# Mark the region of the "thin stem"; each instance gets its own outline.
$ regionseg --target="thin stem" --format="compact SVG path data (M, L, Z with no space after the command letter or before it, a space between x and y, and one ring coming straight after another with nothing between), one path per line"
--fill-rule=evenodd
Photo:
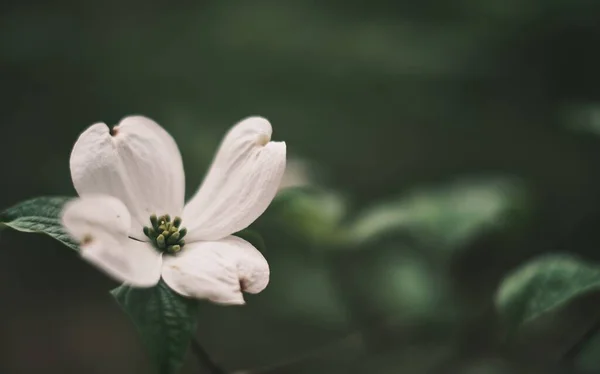
M576 360L578 355L579 355L586 345L596 334L600 332L600 319L597 319L594 323L582 336L563 356L563 360L572 363Z
M201 365L205 366L211 374L227 374L225 370L221 368L212 360L210 356L195 337L191 341L191 348L193 352L196 356Z

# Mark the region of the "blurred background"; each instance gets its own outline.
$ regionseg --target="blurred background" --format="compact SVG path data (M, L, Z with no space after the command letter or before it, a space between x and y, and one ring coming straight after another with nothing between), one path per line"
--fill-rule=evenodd
M98 121L114 124L128 114L144 114L164 126L179 143L186 169L188 198L195 192L225 131L248 115L265 115L274 126L274 139L287 141L289 163L285 186L267 212L252 227L262 233L272 273L270 286L261 294L248 296L246 307L223 307L202 302L197 338L216 362L228 371L240 373L575 373L581 342L600 317L600 298L593 294L511 341L495 307L496 292L505 275L536 255L558 251L575 253L590 261L599 261L600 185L600 107L600 2L585 0L338 1L166 2L151 1L53 2L7 0L0 5L0 159L5 161L0 182L0 209L39 195L74 195L68 164L72 144L86 127ZM148 373L151 365L130 322L106 291L118 285L50 237L3 231L0 240L0 373ZM190 354L181 373L208 373Z

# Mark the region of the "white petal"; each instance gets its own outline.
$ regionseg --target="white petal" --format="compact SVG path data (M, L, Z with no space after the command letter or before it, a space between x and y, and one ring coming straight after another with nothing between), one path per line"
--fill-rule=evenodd
M269 267L267 262L260 252L245 240L234 236L230 236L218 241L206 241L187 244L177 256L165 256L162 273L164 281L175 291L184 296L210 300L216 303L234 305L245 304L242 292L258 293L266 287L269 281Z
M247 227L264 212L276 194L285 169L286 159L286 146L284 142L270 142L272 129L270 124L265 118L251 117L238 123L226 135L203 183L193 199L185 206L183 216L183 225L189 229L188 240L217 240Z
M139 116L125 117L111 132L106 124L97 122L80 135L72 151L70 162L71 174L74 186L80 196L91 194L105 194L118 198L127 206L132 217L130 236L146 241L142 228L149 225L149 216L153 213L159 215L168 214L176 216L181 214L184 202L185 187L183 166L180 153L174 140L166 131L150 119Z
M150 243L137 241L127 237L130 225L130 215L123 203L114 197L97 195L92 195L73 200L66 205L62 215L62 223L71 236L80 242L81 253L82 257L98 267L110 276L119 281L138 287L149 287L155 285L160 278L160 271L162 262L161 255L151 247Z

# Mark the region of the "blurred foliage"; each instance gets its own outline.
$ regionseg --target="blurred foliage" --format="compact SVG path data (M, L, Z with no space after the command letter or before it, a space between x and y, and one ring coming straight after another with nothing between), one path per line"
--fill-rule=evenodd
M429 242L422 245L434 246L441 249L448 249L465 246L467 241L477 235L496 226L505 227L511 224L517 226L518 214L524 211L524 192L519 190L517 186L509 181L493 180L463 181L449 187L433 190L419 189L405 198L377 205L361 215L346 231L348 237L361 242L386 231L405 231Z
M289 1L166 3L149 1L51 2L11 0L0 4L0 75L2 95L0 158L6 161L0 205L3 209L34 196L73 195L68 166L69 152L80 131L97 120L115 124L122 116L141 112L163 125L177 140L184 159L189 197L198 185L224 132L236 121L251 114L265 115L273 123L275 140L286 140L290 157L305 163L285 184L299 187L283 190L268 211L251 228L262 235L272 273L270 286L262 294L249 296L244 308L225 308L205 303L200 307L197 337L216 362L228 370L249 373L559 373L598 372L598 295L577 280L599 264L600 186L600 140L597 135L600 100L600 25L597 21L600 3L587 0L505 0L329 2ZM0 242L1 341L0 373L68 372L147 373L147 359L126 318L105 292L117 285L50 238L4 230ZM563 252L567 268L544 267L544 255ZM507 322L502 306L517 303L519 324ZM192 355L187 356L183 372L201 372ZM496 303L508 292L510 303Z
M41 197L27 200L16 205L8 208L0 214L0 230L6 226L19 231L26 232L41 233L46 234L56 239L67 246L75 250L79 251L78 244L65 231L60 222L60 214L64 205L71 198L63 197Z
M532 261L508 276L504 281L497 296L497 303L501 312L511 325L515 328L538 317L542 314L550 312L577 297L600 288L600 265L593 266L571 256L563 255L548 255Z

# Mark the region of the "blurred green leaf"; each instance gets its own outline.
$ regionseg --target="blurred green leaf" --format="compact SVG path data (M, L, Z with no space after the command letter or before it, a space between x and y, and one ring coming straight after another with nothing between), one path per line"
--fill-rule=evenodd
M419 311L425 310L432 302L432 292L435 288L433 277L429 275L428 270L423 264L418 262L414 259L407 259L406 263L396 264L395 268L389 264L390 266L384 267L381 276L384 280L389 280L389 299L394 301L397 299L408 300L409 302L403 304L405 310L414 308Z
M553 254L534 259L507 276L503 281L496 295L496 305L500 314L509 324L509 328L516 328L523 324L533 320L544 314L557 310L576 298L589 292L600 290L600 266L587 263L571 255L563 254Z
M298 158L286 159L286 168L279 186L279 191L286 189L292 188L307 187L312 183L313 177L312 169L315 167L311 167L308 162Z
M198 305L197 301L185 298L175 293L161 280L157 285L151 288L134 288L124 285L114 289L111 293L130 317L136 326L159 374L174 374L181 366L189 344L195 332L197 323Z
M451 305L443 297L443 286L432 272L433 271L418 255L397 251L396 252L383 254L376 259L374 268L369 277L365 281L371 288L369 297L374 306L381 308L396 318L401 317L407 319L426 319L434 315L442 318L442 314L451 313ZM439 305L445 300L445 310L439 311Z
M579 369L581 373L596 373L600 372L600 332L596 331L596 332L583 346L580 352L575 358L575 366Z
M60 217L63 207L72 198L68 197L37 197L17 204L7 209L0 214L0 229L4 226L23 232L42 233L50 236L66 245L72 249L79 250L77 242L70 237L63 229Z
M280 192L274 201L273 206L278 211L281 221L285 222L286 226L308 239L318 243L334 243L341 240L340 224L347 211L346 203L340 195L334 192L325 190L304 188L289 188Z
M580 103L563 108L563 116L566 127L574 131L592 133L590 134L600 135L600 107L599 103L595 103Z
M456 183L448 187L426 190L419 190L399 200L379 204L367 210L346 228L347 236L357 242L362 242L392 231L406 231L425 241L432 241L445 247L454 247L462 245L482 230L503 227L514 223L515 213L523 213L524 191L518 184L504 179L494 179L492 180L473 180Z

